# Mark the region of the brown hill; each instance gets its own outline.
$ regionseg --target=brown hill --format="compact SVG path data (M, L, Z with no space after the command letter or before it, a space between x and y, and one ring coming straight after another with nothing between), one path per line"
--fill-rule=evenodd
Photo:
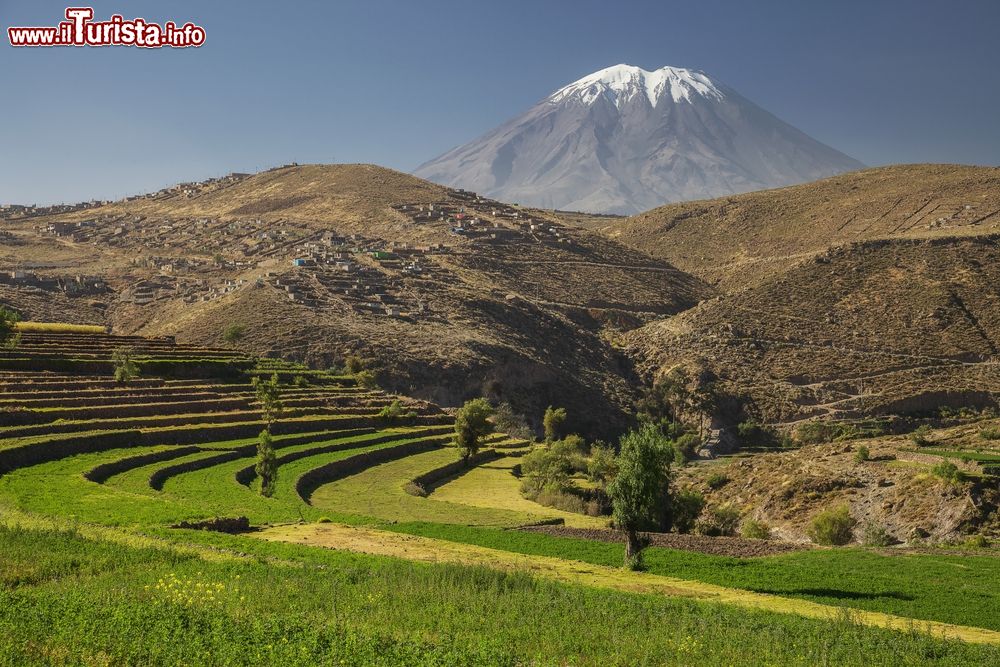
M992 405L1000 391L1000 290L1000 236L977 237L870 241L832 249L738 292L711 299L684 313L625 334L631 353L642 360L642 365L651 375L678 364L696 364L714 371L727 393L744 397L765 421L784 422L817 416L848 418L865 414L930 410L942 405Z
M354 352L370 360L386 386L451 405L480 394L509 401L535 421L548 403L566 405L580 426L606 432L621 422L633 395L628 362L606 342L608 328L629 328L690 307L714 291L698 280L657 259L596 234L564 225L559 214L521 209L371 165L305 165L205 183L186 184L144 197L60 215L6 221L10 243L4 246L0 269L26 268L28 276L0 286L0 297L30 318L110 324L117 333L172 334L185 341L218 345L227 326L240 325L244 331L240 347L324 366Z
M778 273L804 257L838 245L883 238L933 238L991 233L1000 229L1000 168L941 165L903 165L863 170L801 185L709 200L668 205L603 226L601 230L611 238L665 260L723 289L738 288L750 281Z

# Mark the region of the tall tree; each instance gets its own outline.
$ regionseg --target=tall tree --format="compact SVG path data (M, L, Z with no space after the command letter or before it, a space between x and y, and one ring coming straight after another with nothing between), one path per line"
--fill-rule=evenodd
M19 315L14 311L3 306L0 306L0 348L7 349L12 349L16 347L20 340L20 335L16 331L16 326L20 319Z
M626 542L625 566L635 569L641 567L641 552L643 545L639 535L640 531L660 528L669 509L669 489L671 478L670 464L673 456L670 442L654 424L648 423L626 434L620 441L620 451L617 461L617 473L607 489L612 502L613 519L616 526L625 534Z
M466 462L479 451L483 438L494 431L494 425L489 421L493 413L493 409L489 402L482 398L468 400L458 411L455 422L455 443L459 450L462 457Z
M261 494L267 497L273 495L277 479L278 469L272 438L272 428L283 412L283 406L278 374L274 373L269 379L265 380L256 375L252 380L252 385L255 391L265 426L258 438L257 457L257 463L255 469L261 480Z
M255 391L257 400L260 406L262 418L268 429L280 418L283 408L278 374L274 373L269 379L265 380L256 375L252 380L252 385Z
M561 434L562 427L567 417L567 412L564 407L556 408L552 406L548 406L543 417L543 426L546 443L550 443L558 439Z

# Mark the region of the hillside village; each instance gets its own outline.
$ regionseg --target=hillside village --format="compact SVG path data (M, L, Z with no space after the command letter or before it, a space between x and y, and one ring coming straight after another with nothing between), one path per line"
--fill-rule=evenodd
M73 220L52 219L52 215L89 210L109 202L90 202L63 207L7 209L8 220L41 219L30 228L36 236L124 251L134 257L121 276L119 291L99 277L43 275L16 267L5 268L0 280L11 286L59 291L71 296L114 294L121 303L144 307L160 299L179 299L188 304L213 301L245 288L269 286L286 294L290 302L318 310L346 303L355 314L413 319L432 316L430 301L439 284L456 281L455 273L435 259L448 254L476 253L476 245L517 247L526 244L573 248L573 237L563 226L515 207L460 189L447 190L447 199L429 203L398 203L390 208L414 225L435 227L448 241L420 244L340 233L326 225L295 219L265 220L259 217L217 218L170 218L118 213ZM139 197L126 197L125 202L197 197L243 181L247 174L235 174L198 183L184 183ZM4 231L6 241L15 244L20 237Z

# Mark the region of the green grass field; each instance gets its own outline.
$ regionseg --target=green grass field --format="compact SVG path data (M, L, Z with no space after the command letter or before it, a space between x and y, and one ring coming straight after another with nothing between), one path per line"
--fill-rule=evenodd
M559 518L574 526L604 526L608 519L572 515L522 498L512 470L518 455L495 459L431 485L426 498L406 492L407 483L457 460L457 449L444 445L451 427L448 416L428 413L405 427L375 417L392 396L355 387L351 377L313 371L307 385L287 386L286 399L304 411L282 417L274 438L279 475L274 497L264 498L252 473L259 422L248 379L147 381L134 386L110 384L100 376L0 370L0 613L0 665L47 664L328 664L441 665L548 664L1000 665L1000 645L966 644L929 635L916 625L909 632L875 627L866 612L1000 631L1000 562L992 555L917 554L887 555L859 548L813 550L763 558L732 558L659 548L646 550L648 574L823 605L841 620L797 614L793 605L753 608L653 592L622 574L623 545L515 531L521 525ZM423 549L461 545L495 561L450 561L441 553L374 550L383 556L169 527L177 522L238 516L280 529L324 522L362 526L384 543L389 537L414 541ZM530 565L552 557L568 573L592 565L614 575L617 587L603 587L585 578L555 580ZM350 463L349 471L303 491L298 483L316 471ZM296 366L273 362L257 374L275 368L296 375ZM507 447L521 444L498 434L490 444ZM367 457L382 451L401 458L380 462ZM521 568L499 567L505 558Z
M859 626L848 620L828 622L655 596L611 592L544 582L528 575L451 565L430 565L205 533L184 534L183 540L203 546L214 555L210 563L196 553L93 541L67 531L5 528L0 528L0 664L56 664L509 665L522 664L637 665L682 664L991 665L1000 661L997 647L938 640L918 632L902 633ZM220 549L238 551L248 556L220 558Z

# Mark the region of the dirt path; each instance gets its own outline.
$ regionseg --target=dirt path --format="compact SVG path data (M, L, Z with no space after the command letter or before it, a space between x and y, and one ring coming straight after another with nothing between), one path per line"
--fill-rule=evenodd
M273 527L256 534L258 538L434 563L455 563L526 572L555 581L623 591L665 595L822 619L835 619L842 616L844 609L804 600L762 594L646 573L639 573L545 556L528 555L363 527L352 527L333 524L309 524ZM853 618L860 624L904 631L915 629L969 642L1000 644L1000 632L939 622L916 620L877 612L850 610Z

